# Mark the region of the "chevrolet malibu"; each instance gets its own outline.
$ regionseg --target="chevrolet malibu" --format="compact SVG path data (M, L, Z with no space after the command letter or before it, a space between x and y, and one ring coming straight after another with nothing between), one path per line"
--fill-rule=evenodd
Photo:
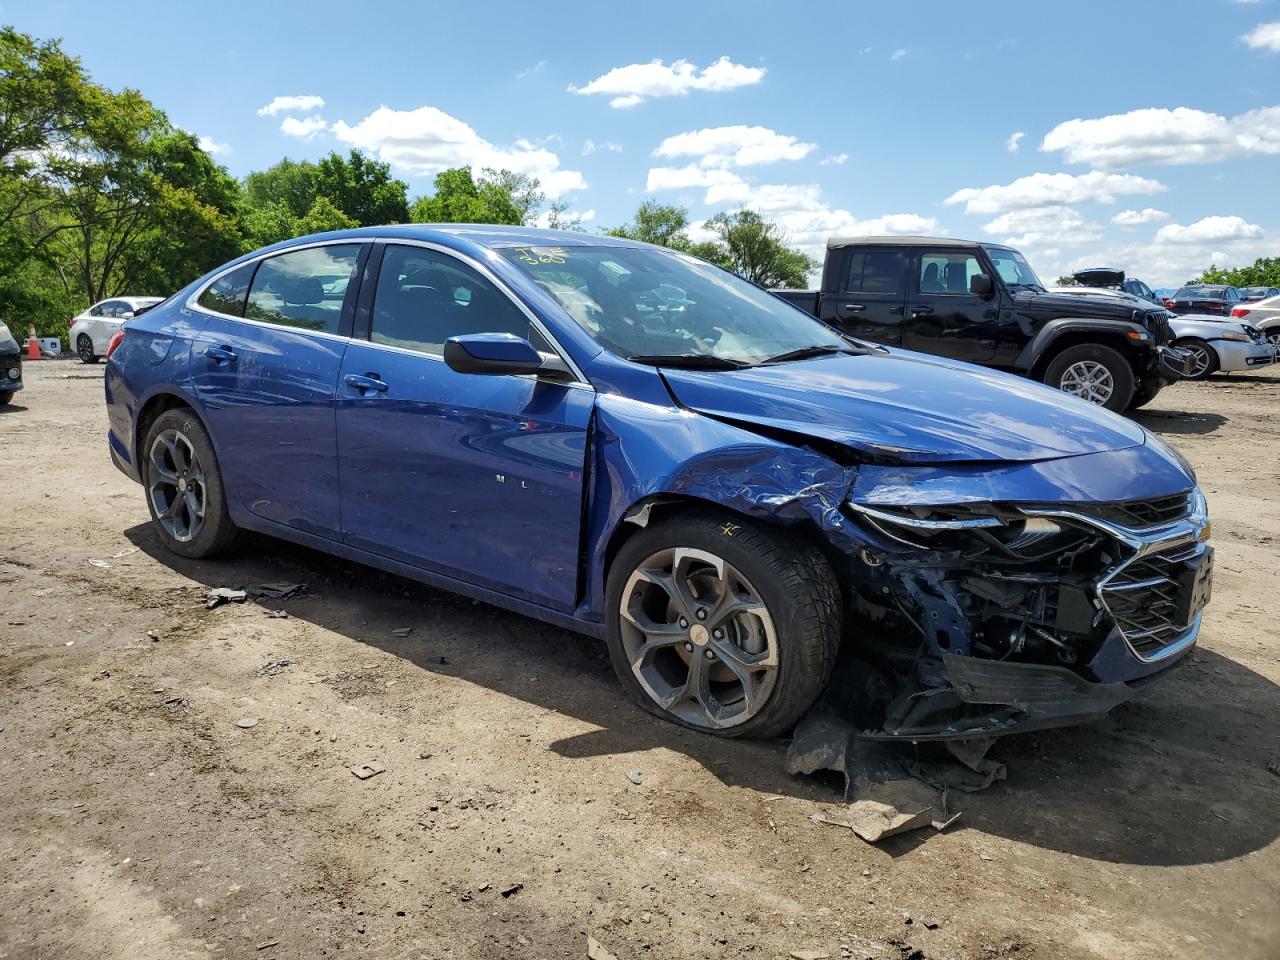
M414 225L346 231L287 241L224 265L130 322L112 348L105 379L111 457L142 488L159 538L177 555L204 558L230 549L240 530L258 531L425 582L605 640L621 683L645 710L689 727L728 736L784 734L824 691L872 736L926 739L1001 733L1072 722L1102 714L1178 664L1195 645L1212 578L1206 504L1183 457L1130 421L1032 382L972 366L851 340L750 283L686 254L610 238L508 227Z

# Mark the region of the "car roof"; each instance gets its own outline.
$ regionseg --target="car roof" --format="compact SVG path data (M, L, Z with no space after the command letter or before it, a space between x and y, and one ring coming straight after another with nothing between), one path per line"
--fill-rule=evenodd
M827 249L833 249L855 245L870 245L877 244L903 246L971 247L980 245L1005 249L1012 249L1000 244L987 243L983 244L973 241L954 238L942 238L912 235L874 235L855 237L837 237L827 240Z
M268 249L281 249L318 240L364 240L374 238L400 238L442 243L449 246L468 246L494 249L518 246L535 246L580 247L589 246L648 247L652 245L624 239L581 232L505 225L477 224L400 224L356 228L294 238Z

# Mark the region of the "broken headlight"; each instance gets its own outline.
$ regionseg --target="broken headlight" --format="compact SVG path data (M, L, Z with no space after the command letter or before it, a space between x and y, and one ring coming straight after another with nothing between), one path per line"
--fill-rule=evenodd
M1073 552L1090 545L1098 539L1096 532L1053 518L1024 515L1015 509L1003 509L991 504L944 506L873 507L851 503L849 507L868 526L882 535L905 545L933 551L961 551L967 554L992 554L1016 561L1031 561Z

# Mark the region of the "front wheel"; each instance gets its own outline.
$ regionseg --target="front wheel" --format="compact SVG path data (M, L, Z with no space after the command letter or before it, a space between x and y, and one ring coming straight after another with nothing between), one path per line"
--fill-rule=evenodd
M1219 369L1219 359L1215 351L1206 341L1196 338L1186 338L1175 341L1174 346L1183 350L1190 355L1190 369L1184 378L1192 380L1204 380Z
M223 552L232 545L238 532L228 513L222 480L211 441L203 425L190 409L176 407L161 414L151 426L140 454L142 478L150 514L161 539L169 550L187 558L204 558Z
M99 358L95 353L91 338L86 334L81 334L77 339L77 354L82 363L87 364L93 364L97 363Z
M1158 379L1152 379L1138 386L1129 405L1129 410L1135 410L1146 406L1154 399L1164 386Z
M1129 407L1135 388L1135 376L1127 360L1115 349L1099 344L1081 344L1067 348L1051 360L1045 371L1044 380L1046 384L1115 412L1121 412Z
M12 402L15 392L13 391L0 391L0 406L7 405Z
M842 610L838 585L827 561L817 549L762 526L729 515L699 512L656 523L632 536L618 553L608 577L606 638L612 663L624 687L647 711L687 727L724 736L772 737L786 732L810 708L829 680L841 636Z

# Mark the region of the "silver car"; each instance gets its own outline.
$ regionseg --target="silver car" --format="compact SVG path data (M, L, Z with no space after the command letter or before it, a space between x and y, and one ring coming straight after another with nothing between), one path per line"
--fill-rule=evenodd
M1242 321L1262 329L1267 339L1275 346L1280 346L1280 296L1274 296L1267 299L1242 304L1234 308L1231 315L1234 320Z
M1235 372L1257 369L1276 362L1280 347L1275 342L1270 342L1260 328L1237 318L1226 318L1208 315L1184 315L1170 318L1169 323L1175 337L1173 345L1185 351L1191 358L1190 370L1185 379L1202 380L1216 372ZM1279 327L1272 334L1280 335Z

